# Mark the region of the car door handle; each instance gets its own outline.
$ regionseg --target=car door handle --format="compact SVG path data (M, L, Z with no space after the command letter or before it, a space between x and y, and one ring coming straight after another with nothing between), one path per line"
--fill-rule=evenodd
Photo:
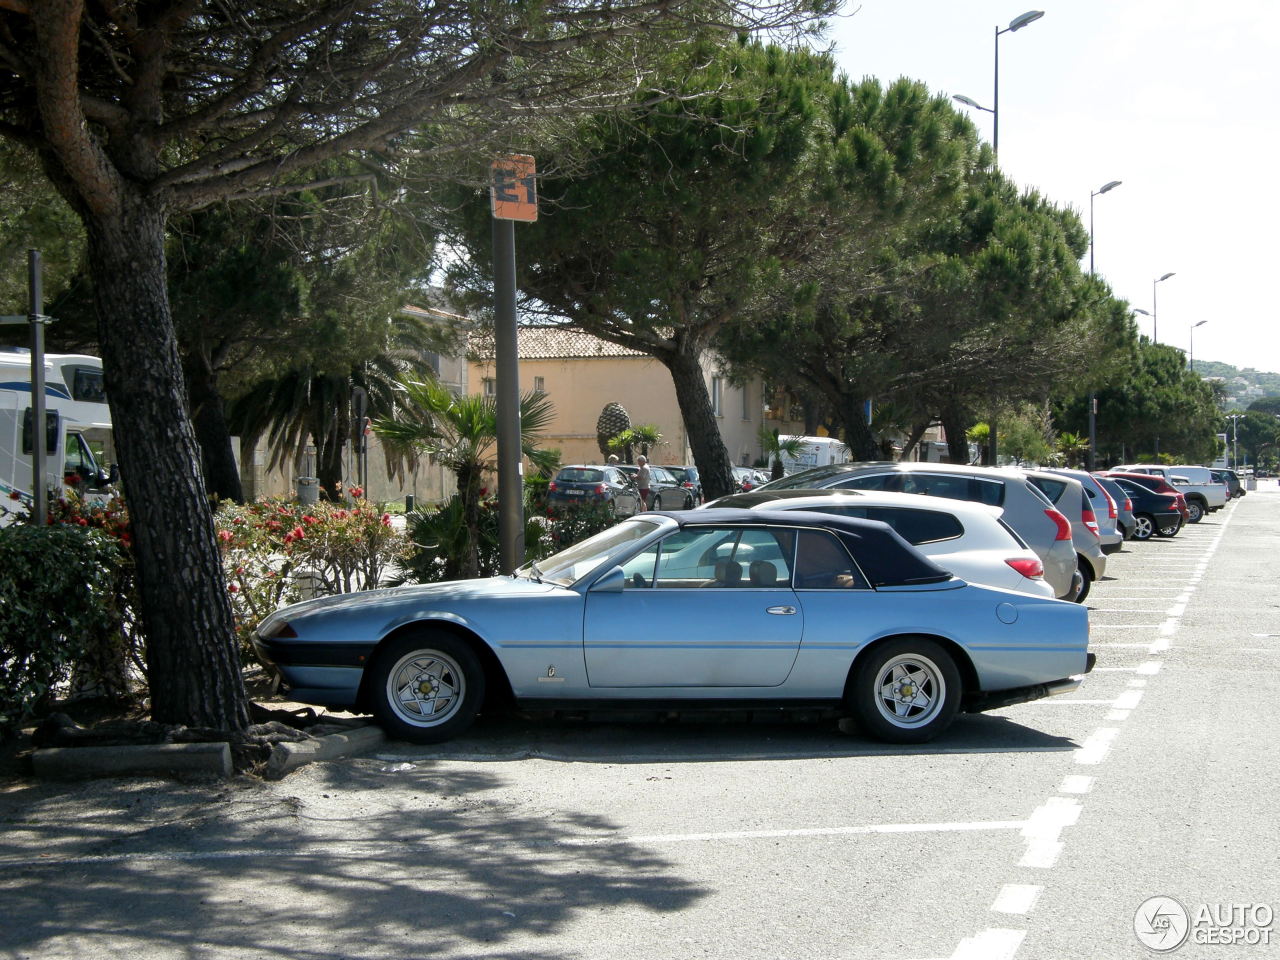
M796 607L788 605L780 605L766 608L766 613L776 615L794 615L796 612Z

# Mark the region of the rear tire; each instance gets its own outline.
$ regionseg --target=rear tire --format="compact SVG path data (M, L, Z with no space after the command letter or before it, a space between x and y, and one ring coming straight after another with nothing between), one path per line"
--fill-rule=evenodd
M1204 515L1205 511L1201 504L1197 501L1188 501L1188 522L1193 524L1200 522Z
M1089 595L1094 579L1093 571L1089 563L1083 558L1078 556L1078 568L1080 572L1082 580L1082 584L1080 590L1075 598L1075 602L1079 603L1083 603Z
M937 642L926 638L902 637L887 642L870 652L855 666L853 679L846 698L847 707L865 733L885 742L900 744L922 743L933 739L947 729L957 712L962 691L960 673L951 655Z
M1147 514L1136 514L1134 528L1133 539L1139 541L1147 541L1156 533L1156 525L1153 517Z
M1181 524L1179 523L1173 525L1158 527L1157 532L1160 537L1169 538L1176 536L1180 532Z

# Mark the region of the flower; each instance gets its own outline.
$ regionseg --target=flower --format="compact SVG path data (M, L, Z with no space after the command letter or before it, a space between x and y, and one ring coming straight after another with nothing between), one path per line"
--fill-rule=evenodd
M228 587L229 592L235 593L239 592L239 586L235 583L231 583Z
M390 527L392 522L391 519L391 515L388 513L383 513L381 516L381 524L385 527Z
M233 534L227 530L218 531L218 539L225 543L229 543L233 538Z
M9 498L12 500L18 500L22 497L16 489L10 492Z

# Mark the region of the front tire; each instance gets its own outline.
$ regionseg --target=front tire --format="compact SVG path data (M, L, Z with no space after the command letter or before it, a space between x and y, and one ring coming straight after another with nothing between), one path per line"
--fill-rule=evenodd
M654 498L654 504L652 508L655 511L662 511L662 500L661 495L656 495Z
M443 742L464 732L473 722L484 700L485 675L478 657L466 642L450 634L421 629L391 641L381 649L370 669L373 713L390 738L423 744Z
M937 642L924 638L903 637L888 642L869 652L855 668L853 681L847 696L847 705L861 728L876 739L897 744L923 743L935 738L950 725L958 709L961 693L960 673L951 655Z

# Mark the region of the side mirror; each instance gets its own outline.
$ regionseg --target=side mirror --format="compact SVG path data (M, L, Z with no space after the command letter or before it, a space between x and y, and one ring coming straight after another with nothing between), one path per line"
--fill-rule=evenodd
M597 592L620 593L624 591L626 579L621 566L615 566L607 571L590 587L589 592Z
M106 482L111 485L114 485L118 483L120 478L120 473L118 464L112 463L108 474Z

